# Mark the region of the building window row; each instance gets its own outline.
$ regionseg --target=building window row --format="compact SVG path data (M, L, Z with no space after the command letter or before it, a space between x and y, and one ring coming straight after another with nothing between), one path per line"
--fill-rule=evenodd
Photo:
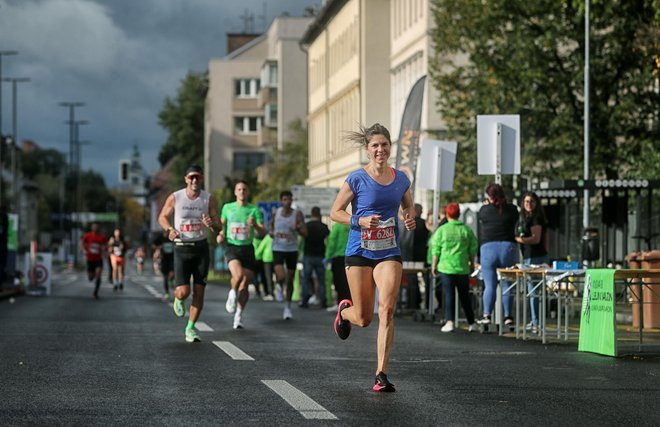
M239 116L234 118L234 127L237 134L247 135L252 134L256 134L260 130L262 123L262 117L243 117Z
M234 81L235 85L235 96L239 98L256 98L260 89L260 79L237 79Z
M329 51L330 58L329 71L331 75L338 71L342 66L358 53L358 26L357 15L351 24L330 44Z
M424 19L425 15L425 8L427 5L429 0L394 0L391 4L391 12L392 32L394 39L409 29L417 25L419 21Z
M326 68L326 57L325 52L317 58L312 60L309 73L309 77L310 91L314 91L320 87L325 83L326 79L325 66Z

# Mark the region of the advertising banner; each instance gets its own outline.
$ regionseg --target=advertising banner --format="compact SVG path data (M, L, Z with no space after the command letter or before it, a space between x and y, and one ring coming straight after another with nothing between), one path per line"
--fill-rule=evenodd
M415 189L415 181L417 161L419 152L418 148L421 131L421 119L423 107L424 92L426 76L423 76L413 85L408 96L402 117L398 141L398 146L396 158L396 168L401 170L407 174L412 184L411 188Z
M616 317L615 310L614 269L592 269L586 271L584 291L581 312L578 350L612 356L617 356L616 337Z

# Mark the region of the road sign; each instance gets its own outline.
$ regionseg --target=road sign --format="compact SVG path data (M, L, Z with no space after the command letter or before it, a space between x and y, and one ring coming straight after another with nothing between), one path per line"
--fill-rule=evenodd
M329 215L332 206L339 190L339 188L302 186L292 186L293 201L296 206L304 215L309 216L311 208L315 206L319 207L321 211L321 215Z

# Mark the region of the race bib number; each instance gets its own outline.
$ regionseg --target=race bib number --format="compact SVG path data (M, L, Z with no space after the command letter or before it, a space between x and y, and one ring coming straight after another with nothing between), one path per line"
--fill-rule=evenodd
M191 239L196 239L204 237L203 228L204 226L201 220L193 219L186 219L181 222L179 227L179 231L184 238Z
M394 218L391 218L385 221L380 221L379 227L373 228L361 228L361 248L373 251L388 250L396 247L395 222Z
M122 250L119 246L115 246L114 248L113 246L113 254L116 256L121 256L122 254Z
M274 236L274 241L279 244L289 244L292 242L296 242L296 240L292 233L282 230L278 230L280 231L275 231Z
M89 248L89 253L92 254L100 254L101 252L101 246L97 243L90 243Z
M230 237L234 240L239 241L244 241L249 239L250 235L250 226L246 223L242 223L234 222L230 224L229 229L230 233Z

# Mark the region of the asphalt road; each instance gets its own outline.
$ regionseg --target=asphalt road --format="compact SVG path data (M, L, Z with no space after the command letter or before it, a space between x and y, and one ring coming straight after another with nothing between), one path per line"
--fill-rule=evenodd
M209 284L200 326L202 343L188 344L184 339L185 320L174 316L171 307L160 298L161 279L150 275L129 277L123 292L114 292L105 281L98 301L91 298L92 286L81 273L56 273L51 297L23 296L10 303L8 299L0 300L0 425L366 425L381 424L415 426L468 425L660 425L660 354L615 358L577 352L575 345L550 344L461 331L443 334L438 325L397 317L395 340L388 376L397 387L397 393L372 392L376 364L375 344L377 320L366 329L355 328L347 341L340 341L332 331L333 314L317 308L295 309L292 321L281 320L282 304L252 298L244 315L244 329L232 330L232 317L224 310L227 284Z

